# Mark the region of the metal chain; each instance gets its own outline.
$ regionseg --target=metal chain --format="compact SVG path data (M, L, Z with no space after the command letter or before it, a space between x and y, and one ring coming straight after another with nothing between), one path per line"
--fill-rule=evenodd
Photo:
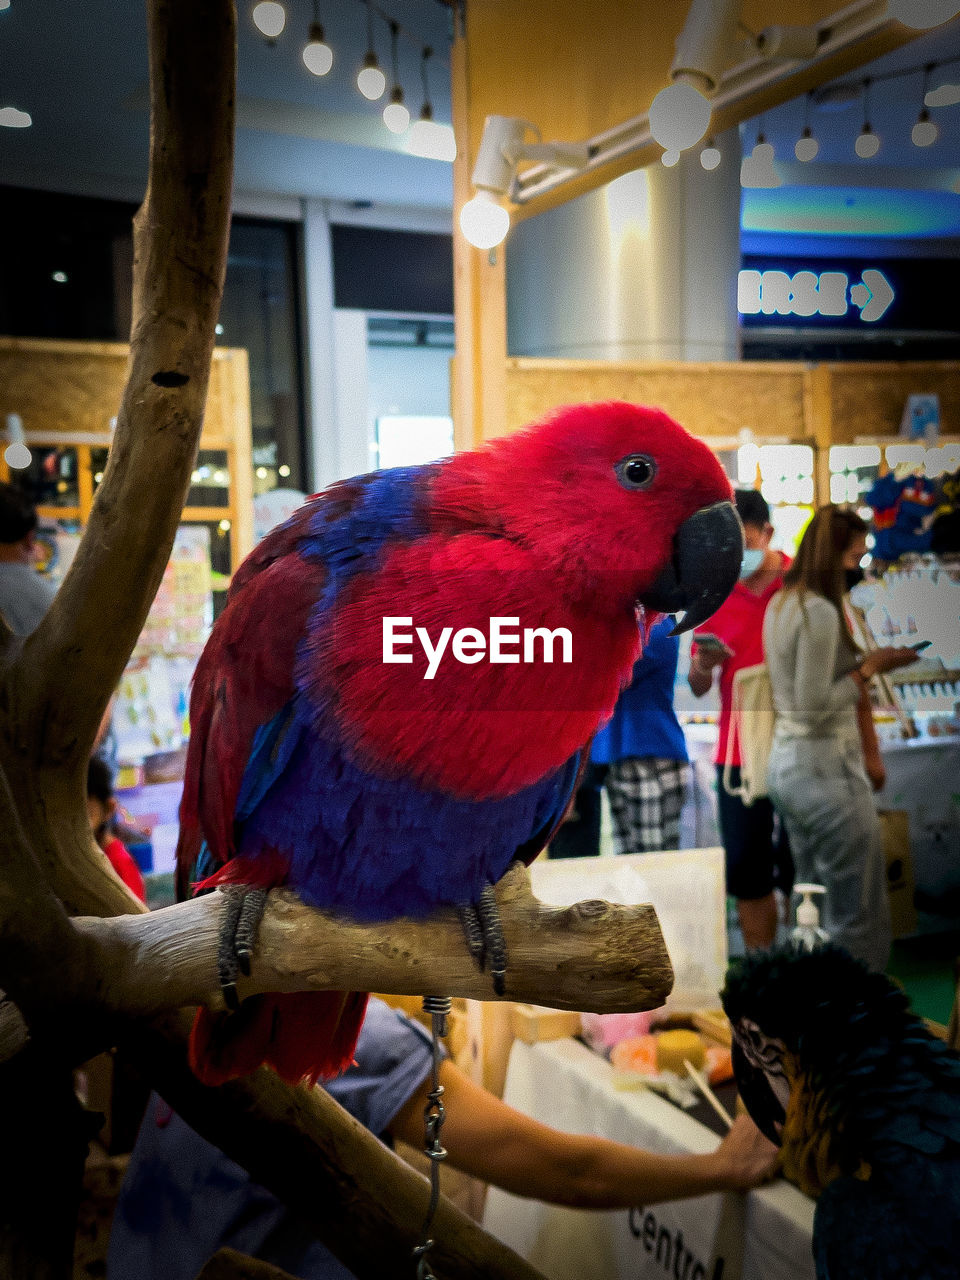
M438 1137L446 1116L443 1101L444 1087L439 1083L440 1053L440 1041L447 1033L447 1017L451 1008L450 997L428 996L423 999L423 1012L431 1014L432 1032L432 1064L431 1089L428 1095L428 1103L424 1110L424 1151L430 1162L430 1198L427 1212L421 1232L421 1242L412 1252L417 1265L416 1280L435 1280L426 1255L434 1243L429 1233L438 1204L440 1192L440 1163L447 1154Z

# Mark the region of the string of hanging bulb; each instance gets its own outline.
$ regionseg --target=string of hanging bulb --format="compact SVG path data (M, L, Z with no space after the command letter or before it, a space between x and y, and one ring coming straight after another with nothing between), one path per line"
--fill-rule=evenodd
M872 121L872 88L879 81L908 79L922 74L922 86L919 113L911 131L911 141L919 148L931 147L940 137L940 127L931 117L930 110L960 104L960 84L947 80L931 89L931 78L937 70L960 62L960 56L936 62L913 66L865 78L859 82L846 82L832 87L832 91L848 90L850 97L834 99L841 102L858 96L863 107L862 123L853 145L856 155L863 160L873 159L881 150L882 140L874 129ZM773 165L775 154L773 146L764 136L761 119L757 145L743 160L742 181L744 186L762 186L779 185L781 181ZM807 93L804 102L803 126L794 148L796 159L802 163L811 163L820 153L820 145L811 125L811 109L823 90ZM699 159L705 169L711 170L717 167L722 159L714 141L709 139Z
M375 18L381 19L389 27L391 46L390 70L392 79L389 99L382 113L384 124L391 133L404 137L407 152L423 157L451 161L457 156L452 126L435 121L429 88L428 64L435 51L370 0L363 0L366 16L366 53L356 76L357 88L367 101L378 102L387 90L387 77L380 65L375 45ZM303 66L318 79L330 73L335 61L334 51L326 37L319 10L319 0L312 0L312 17L302 54ZM401 37L421 47L420 69L423 97L418 118L412 123L400 78L398 44ZM287 12L280 0L261 0L253 6L251 13L254 24L268 45L274 48L287 25Z

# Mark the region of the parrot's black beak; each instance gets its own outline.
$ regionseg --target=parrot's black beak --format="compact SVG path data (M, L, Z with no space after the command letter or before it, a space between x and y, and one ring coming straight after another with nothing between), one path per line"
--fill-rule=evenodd
M786 1116L784 1107L774 1092L764 1072L749 1062L735 1038L732 1047L732 1060L738 1092L748 1113L765 1136L778 1146L782 1143L782 1131Z
M731 502L723 501L699 510L681 525L674 536L672 560L649 589L640 596L640 603L647 608L666 614L681 614L671 634L688 631L706 621L720 606L738 581L743 555L743 530L737 511Z

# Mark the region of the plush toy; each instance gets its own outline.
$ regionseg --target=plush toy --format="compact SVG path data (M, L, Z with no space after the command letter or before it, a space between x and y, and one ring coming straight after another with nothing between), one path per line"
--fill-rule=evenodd
M892 471L878 479L866 495L866 501L874 510L873 522L875 539L873 554L878 560L891 562L906 554L923 554L931 549L931 529L936 502L936 485L931 479L915 474L900 478Z
M743 537L727 478L712 452L662 413L621 402L567 408L538 426L431 465L375 473L332 486L271 534L241 566L196 672L178 857L183 890L202 850L209 885L235 885L220 959L225 998L234 1004L237 963L247 964L266 889L289 884L306 903L368 920L424 916L443 903L460 907L469 945L503 991L505 957L492 889L514 859L532 860L566 811L591 736L610 713L640 651L637 603L653 614L686 610L682 630L710 617L738 579ZM251 997L233 1014L199 1013L191 1046L194 1068L212 1083L268 1062L290 1081L333 1074L351 1059L367 996L314 993Z

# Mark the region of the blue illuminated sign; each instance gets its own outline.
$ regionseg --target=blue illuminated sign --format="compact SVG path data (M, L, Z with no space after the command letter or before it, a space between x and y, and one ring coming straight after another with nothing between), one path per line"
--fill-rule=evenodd
M792 274L780 269L761 270L747 267L740 271L738 279L738 310L742 316L846 318L850 312L859 312L859 320L865 323L876 323L885 315L896 297L895 290L884 272L876 268L864 268L858 281L845 271L829 270L818 272L805 269Z
M960 332L960 258L880 257L794 256L788 253L763 255L746 253L743 258L738 283L740 320L743 328L837 330L922 332L950 335Z

